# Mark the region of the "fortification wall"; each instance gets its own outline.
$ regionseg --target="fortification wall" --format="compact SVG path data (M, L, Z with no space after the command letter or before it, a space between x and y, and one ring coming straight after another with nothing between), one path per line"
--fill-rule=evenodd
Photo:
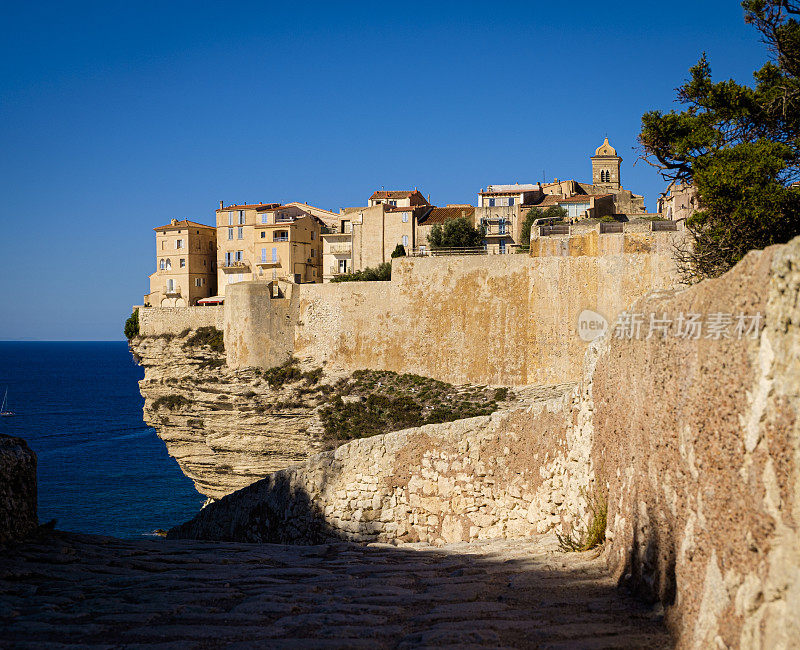
M625 232L599 234L600 225L584 226L579 224L571 226L569 235L558 235L538 236L534 228L530 245L530 255L534 257L561 256L610 256L624 254L651 254L671 257L675 243L686 236L684 232L650 232L650 223L624 223Z
M439 544L485 539L526 537L562 524L561 510L581 513L585 507L583 491L592 476L588 446L577 423L570 394L534 402L530 407L454 422L427 426L351 442L331 452L320 454L300 465L276 473L206 507L194 520L169 532L171 537L283 543L319 543L333 538L365 542L426 542ZM579 465L583 471L567 473L567 468Z
M242 283L230 286L227 301L226 348L231 368L274 365L291 354L345 370L368 368L420 374L449 382L504 385L553 384L578 380L587 344L577 336L577 318L584 308L598 312L612 323L619 311L651 289L671 286L676 281L672 258L654 252L573 257L469 256L395 259L391 282L374 282L304 285L295 286L288 309L281 300L269 300L266 285ZM288 326L293 328L293 339L279 344L267 334ZM262 305L258 314L247 305Z
M212 326L220 329L224 329L224 311L222 306L169 308L165 307L152 307L134 306L139 312L140 336L158 336L166 334L177 335L187 329L195 329L205 326Z

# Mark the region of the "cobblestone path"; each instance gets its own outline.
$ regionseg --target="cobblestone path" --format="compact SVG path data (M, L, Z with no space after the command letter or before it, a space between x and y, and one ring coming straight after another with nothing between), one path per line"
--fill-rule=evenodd
M439 647L652 648L672 646L659 615L624 595L605 574L603 562L591 553L565 554L556 551L550 537L522 542L497 541L440 547L333 544L314 546L286 546L152 540L130 541L57 532L4 552L0 558L0 645L4 648L57 647L240 648L402 648Z

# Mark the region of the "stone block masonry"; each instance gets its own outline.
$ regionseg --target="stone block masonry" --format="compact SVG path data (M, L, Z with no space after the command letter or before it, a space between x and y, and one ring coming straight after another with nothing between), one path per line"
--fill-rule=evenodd
M506 385L554 384L578 380L586 344L577 336L577 317L584 308L594 310L612 321L620 310L651 289L672 287L676 279L673 261L668 255L648 251L602 256L532 258L524 255L402 258L394 259L392 281L301 285L294 287L290 298L270 301L268 285L255 283L231 284L226 295L225 320L227 363L232 368L277 366L291 354L340 370L375 369L414 373L457 384L464 383Z
M211 326L221 330L224 328L224 311L221 306L172 308L164 307L153 307L133 306L139 310L140 336L149 336L177 335L188 329L195 329L206 326Z
M170 536L252 542L317 543L336 538L362 542L425 542L437 545L478 540L527 537L567 523L560 512L580 513L585 507L583 492L591 478L589 451L571 391L560 387L540 390L540 397L529 407L454 422L426 426L350 442L333 451L320 454L299 465L274 474L206 507L193 521L170 531Z

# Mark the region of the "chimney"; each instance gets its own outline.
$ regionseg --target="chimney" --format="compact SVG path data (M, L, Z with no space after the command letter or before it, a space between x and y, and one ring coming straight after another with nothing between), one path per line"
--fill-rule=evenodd
M219 208L220 210L223 209L224 205L224 203L221 199L219 202Z

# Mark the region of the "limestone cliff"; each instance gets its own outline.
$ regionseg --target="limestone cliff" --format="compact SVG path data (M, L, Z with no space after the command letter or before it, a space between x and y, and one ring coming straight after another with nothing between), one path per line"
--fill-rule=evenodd
M468 386L454 386L419 376L382 371L327 372L312 363L292 360L276 368L232 370L226 366L220 332L213 328L201 328L190 334L188 330L179 336L141 337L131 342L131 351L146 371L139 388L145 399L144 418L157 432L185 474L193 480L198 491L215 500L326 449L330 449L347 440L434 422L445 422L488 414L526 400L527 391Z
M36 477L37 459L35 454L22 439L0 434L0 544L19 541L32 532L38 526L37 509L37 484Z
M154 428L184 473L193 480L199 493L215 499L250 484L272 472L304 459L324 448L320 425L313 406L309 406L289 388L274 389L251 369L232 371L225 366L224 355L205 346L187 347L185 337L142 337L131 342L131 351L145 370L144 379L140 381L140 391L145 399L144 421ZM287 404L287 408L264 410L265 404Z

